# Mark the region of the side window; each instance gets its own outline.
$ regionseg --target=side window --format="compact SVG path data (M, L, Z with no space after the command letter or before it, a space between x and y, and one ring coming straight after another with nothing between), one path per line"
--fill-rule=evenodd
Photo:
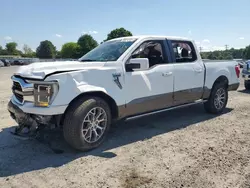
M173 49L175 56L176 62L179 63L188 63L193 62L197 60L197 56L193 45L191 42L187 41L175 41L173 40L171 41Z
M167 61L166 56L164 52L164 48L163 41L158 41L159 40L155 41L148 41L144 42L133 52L132 57L133 58L148 58L149 60L149 67L153 67L154 65L167 63Z

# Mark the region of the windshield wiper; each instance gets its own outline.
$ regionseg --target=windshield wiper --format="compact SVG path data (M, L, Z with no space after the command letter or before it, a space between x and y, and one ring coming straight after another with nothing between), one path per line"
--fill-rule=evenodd
M82 59L78 61L83 62L91 62L96 61L98 60L86 59Z

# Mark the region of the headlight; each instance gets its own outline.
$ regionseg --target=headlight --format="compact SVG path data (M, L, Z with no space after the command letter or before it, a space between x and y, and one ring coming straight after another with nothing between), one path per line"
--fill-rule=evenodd
M53 101L58 91L58 86L57 82L48 82L44 83L42 82L40 83L34 83L34 105L37 106L42 107L46 107L50 105Z

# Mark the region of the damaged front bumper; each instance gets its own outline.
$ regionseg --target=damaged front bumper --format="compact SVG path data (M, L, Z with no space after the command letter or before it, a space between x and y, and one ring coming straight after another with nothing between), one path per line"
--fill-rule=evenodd
M41 128L46 126L51 125L51 126L56 124L56 120L57 120L55 116L48 116L31 114L25 113L16 105L10 100L7 107L11 117L16 121L18 125L16 129L15 130L14 134L20 136L30 136L36 134L37 131Z
M47 116L37 115L25 113L16 105L11 102L13 101L9 101L8 106L8 111L10 112L10 116L18 123L18 125L13 133L12 131L11 133L19 138L24 139L28 139L32 138L33 139L35 138L45 144L49 146L50 149L54 152L58 154L63 152L63 150L52 147L50 141L45 139L45 137L42 132L44 132L40 130L44 130L49 125L50 129L55 127L51 126L58 124L60 121L61 115L51 116Z

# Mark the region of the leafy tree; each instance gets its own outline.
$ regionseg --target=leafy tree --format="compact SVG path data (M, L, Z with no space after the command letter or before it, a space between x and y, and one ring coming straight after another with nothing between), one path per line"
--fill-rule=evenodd
M66 43L62 46L61 53L62 58L72 58L76 59L81 57L80 50L81 52L81 48L78 44L74 42L69 42L67 43Z
M82 56L84 55L96 47L97 47L98 44L96 40L94 40L94 39L91 35L85 34L86 35L82 35L78 40L77 43L80 47L80 51L79 55Z
M224 56L223 60L224 59L230 60L234 58L233 57L231 53L225 53Z
M216 50L217 51L207 52L201 52L201 54L202 58L207 59L207 58L210 59L220 60L227 59L227 60L232 59L242 59L244 58L245 50L243 49L237 49L231 48L231 49L222 51Z
M0 55L4 55L4 50L2 46L0 44Z
M26 57L34 57L34 53L31 48L27 45L25 44L23 47L23 52L24 52L23 56Z
M210 53L207 57L207 58L212 60L216 59L216 56L212 53Z
M41 41L39 46L38 46L36 50L36 54L38 58L45 58L43 59L49 58L47 59L54 58L56 55L56 48L52 43L51 41L47 40L43 41Z
M61 53L61 51L57 51L56 49L56 58L62 58Z
M250 45L246 47L244 51L244 55L243 53L245 59L250 59Z
M108 40L111 40L112 39L121 37L132 36L132 33L124 28L122 27L120 28L118 28L113 30L107 35L107 39L104 41Z
M16 42L9 42L11 43L7 43L6 46L6 53L9 55L20 55L20 51L17 50L17 46L18 46Z

